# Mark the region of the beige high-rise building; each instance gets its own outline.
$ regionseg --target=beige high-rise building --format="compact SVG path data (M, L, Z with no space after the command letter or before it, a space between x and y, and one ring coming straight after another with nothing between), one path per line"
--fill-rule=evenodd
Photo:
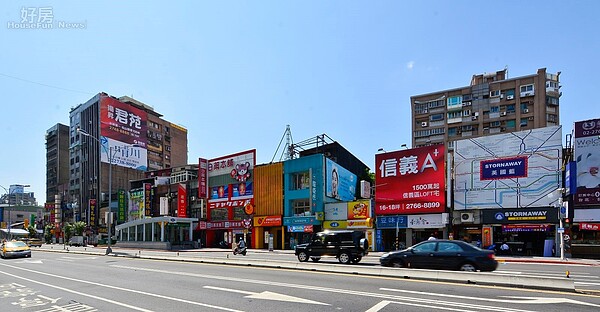
M535 74L508 79L508 69L501 70L494 73L473 75L469 86L423 94L411 97L412 125L412 147L418 147L435 144L446 143L447 151L452 151L456 140L524 130L559 125L559 99L561 95L559 80L560 71L555 74L547 73L545 68L540 68Z

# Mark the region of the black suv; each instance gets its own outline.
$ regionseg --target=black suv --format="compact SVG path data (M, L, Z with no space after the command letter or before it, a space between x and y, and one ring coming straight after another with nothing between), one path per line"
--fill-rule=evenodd
M358 231L324 231L313 234L311 242L303 244L297 245L295 249L295 254L300 262L308 261L309 258L316 262L320 260L322 256L335 256L342 264L357 263L368 253L368 241L365 237L364 232Z

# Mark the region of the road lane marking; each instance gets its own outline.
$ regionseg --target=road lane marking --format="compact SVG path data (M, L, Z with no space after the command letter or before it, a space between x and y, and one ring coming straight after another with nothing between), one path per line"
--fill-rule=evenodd
M26 278L6 272L0 271L5 275L42 285L48 287L53 288L72 293L83 296L92 298L100 301L104 301L113 304L139 311L147 312L151 312L153 311L137 307L124 303L105 298L100 297L85 293L80 292L66 288L55 285L42 282ZM30 270L25 270L28 271Z
M600 305L574 300L567 298L530 297L510 296L502 296L500 297L519 299L517 300L513 300L492 298L476 297L465 296L445 294L431 293L425 292L400 289L380 288L380 290L394 292L395 292L424 295L459 299L463 299L494 302L510 303L521 304L544 304L567 303L579 304L584 305L596 307L600 307Z
M163 299L169 300L205 307L221 310L235 312L243 312L243 311L198 302L152 293L145 291L141 291L109 285L77 279L58 275L14 266L5 264L0 264L0 265L15 269L62 279L112 289L140 294ZM0 271L0 272L17 278L55 288L90 297L108 302L133 308L140 311L153 311L131 306L108 299L74 291L63 287L53 285L7 273Z
M391 301L398 301L411 303L417 301L424 304L434 305L459 306L464 310L466 308L473 308L493 311L512 312L521 312L529 310L523 310L508 308L456 302L448 301L441 301L438 299L427 299L420 297L411 297L368 292L357 291L346 289L341 289L307 285L250 279L231 277L211 275L187 272L171 271L159 269L154 269L117 265L110 266L130 270L145 271L158 273L162 273L170 275L178 275L193 276L201 278L242 283L256 284L266 286L274 286L306 290L311 290L319 292L326 292L375 298L387 299ZM429 293L427 295L437 295Z
M388 305L391 304L406 305L419 307L423 307L428 309L443 310L457 311L464 312L476 312L478 311L472 310L466 310L462 308L456 308L440 307L436 306L434 307L430 305L425 305L413 303L402 302L402 303L398 302L388 301L385 300L380 302L366 311L364 312L377 312L384 308Z
M299 303L313 304L324 305L330 305L328 304L319 302L311 300L286 295L268 291L264 291L260 293L241 290L211 286L203 286L203 288L224 291L245 294L245 298L269 300L290 302Z

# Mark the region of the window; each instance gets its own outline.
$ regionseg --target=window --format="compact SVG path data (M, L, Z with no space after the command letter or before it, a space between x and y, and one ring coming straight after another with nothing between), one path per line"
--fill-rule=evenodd
M559 105L559 98L550 96L546 96L546 103L548 104L555 105Z
M520 122L520 126L523 127L523 126L527 126L528 122L528 118L521 118Z
M439 242L438 245L438 251L441 252L462 252L464 251L462 247L457 244L449 242Z
M526 103L521 103L520 105L521 111L522 111L528 108L528 104Z
M292 174L292 190L295 190L308 189L310 184L309 181L309 176L310 178L309 172L300 172L302 173L298 173Z
M500 121L495 121L490 123L490 127L499 127L501 125Z
M467 101L471 101L472 97L471 94L466 94L468 95L462 95L463 99L462 98L463 102Z
M462 96L456 96L452 97L449 97L447 100L448 107L449 106L453 106L462 105Z
M226 208L215 208L210 210L211 220L212 221L223 221L228 220L228 209Z
M301 216L310 215L310 204L308 199L302 199L300 200L294 200L292 203L293 212L294 216Z
M526 92L533 91L533 84L529 84L531 85L525 85L520 87L520 92Z
M448 112L448 119L461 118L462 116L462 111L457 111L453 112Z
M499 97L500 95L500 90L494 90L490 91L490 97Z
M559 83L554 81L546 81L546 88L551 88L558 89L559 87Z
M516 126L516 121L514 120L510 120L506 121L506 128L513 128L513 130Z
M233 219L236 220L242 220L247 217L247 214L245 212L245 207L234 207L233 210Z
M513 104L509 104L511 105L506 105L506 111L510 113L510 112L514 113L515 111L515 105Z
M471 116L471 110L463 110L463 117L466 117Z
M510 98L514 97L515 93L515 89L509 89L505 91L505 94L507 98L512 97Z
M457 128L449 128L448 131L448 135L451 136L456 135L457 131Z
M442 113L440 114L434 114L429 117L429 120L432 121L439 121L444 120L444 114Z
M490 109L490 113L498 113L500 111L500 107L498 106L491 106Z
M413 248L414 251L417 252L430 252L435 250L436 242L427 242Z

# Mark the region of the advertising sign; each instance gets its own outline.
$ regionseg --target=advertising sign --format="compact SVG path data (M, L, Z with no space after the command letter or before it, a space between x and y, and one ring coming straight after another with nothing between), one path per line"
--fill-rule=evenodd
M454 148L454 210L509 208L545 207L558 205L558 198L553 198L546 196L561 187L562 145L562 130L561 125L516 132L480 137L456 141Z
M347 218L347 214L348 204L346 203L328 203L324 205L325 220L346 220Z
M144 171L147 170L147 149L125 143L102 136L100 139L101 147L101 161L105 163L111 163L120 166Z
M398 216L377 216L376 219L376 227L379 229L388 229L403 228L407 228L408 224L408 217L405 215L400 215Z
M411 149L379 154L376 155L376 175L375 210L377 215L431 213L445 212L445 163L444 159L445 149L442 144Z
M582 230L596 231L600 231L600 224L598 223L586 223L582 222L580 223L579 224L579 229Z
M551 230L550 225L546 224L521 224L517 225L502 225L502 231L505 232L547 232Z
M574 201L576 208L582 208L594 205L598 206L600 203L600 119L593 119L584 121L576 122L574 130L575 134L574 157L575 155L577 174L576 180L577 186L577 190Z
M97 212L96 214L97 204L97 200L95 199L89 199L89 224L92 225L96 225L96 218Z
M210 160L207 161L207 184L210 191L208 203L208 209L245 206L249 204L254 204L253 199L253 177L256 156L255 158L256 149Z
M372 228L373 226L373 220L370 218L366 218L368 219L358 220L348 220L347 223L347 228L350 229L361 229Z
M505 224L528 223L546 223L553 224L558 223L558 209L553 207L545 207L543 208L526 208L504 209L491 209L483 210L482 218L482 222L486 224Z
M254 217L254 226L257 227L264 227L281 226L282 224L282 217L280 216L263 216L261 217Z
M151 199L152 191L152 187L151 183L143 183L144 189L144 206L143 215L140 217L146 216L150 217L152 215L151 206L152 201Z
M362 200L360 201L356 201L347 203L347 219L350 220L366 219L371 217L371 208L369 200Z
M187 218L187 202L188 204L187 195L187 190L185 184L178 184L178 209L177 216L180 218Z
M344 201L352 201L355 197L357 181L357 176L326 157L326 196Z
M331 229L336 230L346 229L348 225L347 221L343 220L338 220L336 221L324 221L323 224L323 228L326 229Z
M408 228L440 228L445 226L443 221L442 214L426 214L422 215L408 215Z
M130 190L128 216L127 215L128 221L131 221L143 218L145 210L145 196L144 188L138 188Z
M136 144L145 149L147 142L147 116L146 112L131 105L123 103L112 97L101 94L100 107L101 135L127 144Z

